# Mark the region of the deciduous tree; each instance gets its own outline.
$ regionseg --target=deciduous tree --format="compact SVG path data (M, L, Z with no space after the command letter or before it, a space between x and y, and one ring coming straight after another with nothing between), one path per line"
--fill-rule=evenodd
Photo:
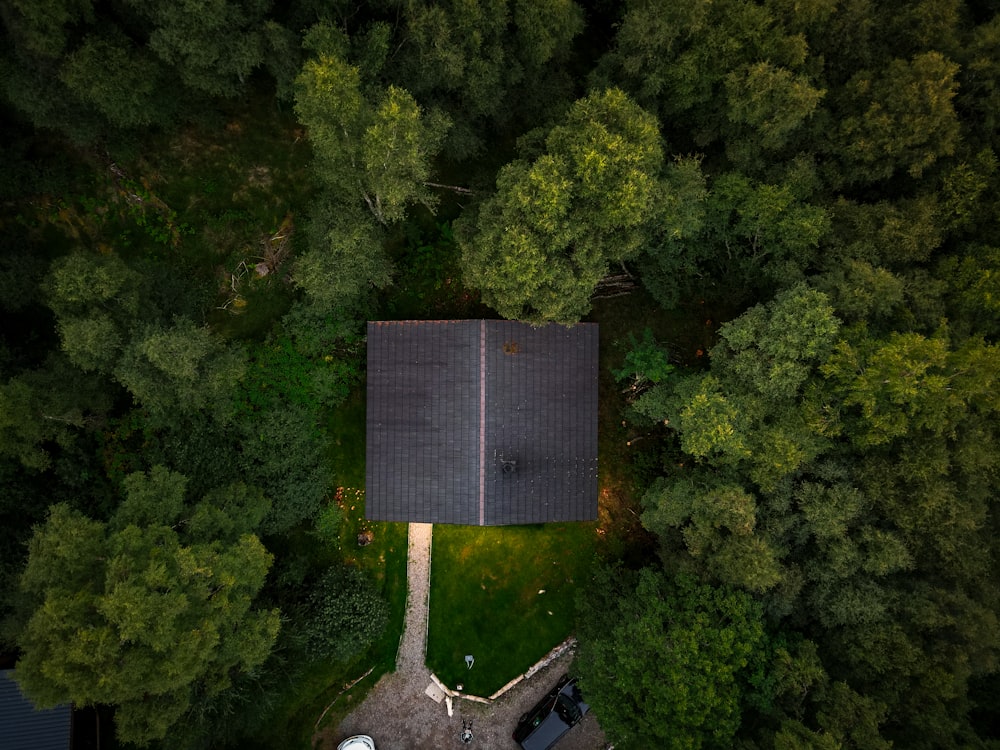
M385 251L385 234L381 227L370 219L360 206L320 198L313 206L307 229L309 248L296 262L293 276L295 284L305 291L310 301L320 309L334 311L345 317L352 316L365 308L374 291L385 288L391 282L393 266Z
M452 122L444 154L448 159L468 161L470 156L494 150L489 131L523 121L534 125L571 96L572 86L564 66L572 51L572 42L584 28L584 12L573 0L497 0L487 3L469 3L453 0L392 0L397 14L398 42L394 41L394 52L386 62L387 74L423 102L433 104L447 112Z
M718 466L742 465L756 481L771 489L819 455L826 447L825 436L837 434L838 427L820 414L805 413L798 405L805 394L807 381L832 352L840 326L825 295L802 284L780 293L771 303L754 307L720 329L720 341L712 351L712 371L704 375L690 375L652 388L637 401L635 410L655 421L665 421L678 432L683 451Z
M845 113L835 134L835 152L844 158L845 170L836 176L845 178L848 183L887 179L898 171L904 171L912 177L919 177L940 158L954 154L961 130L952 102L958 89L956 78L959 66L938 52L925 52L908 60L894 59L883 72L865 71L856 74L844 89Z
M149 52L133 44L126 36L115 29L110 33L89 35L66 59L59 76L70 90L84 102L93 107L114 127L126 129L165 124L173 118L177 99L164 97L164 91L172 81L165 66Z
M770 147L776 147L811 111L822 92L804 68L809 46L802 29L829 16L830 4L822 2L797 5L790 11L785 3L732 0L712 3L696 0L665 4L649 0L638 0L629 3L612 51L601 59L595 77L603 85L617 85L634 94L640 105L659 114L668 128L682 121L686 124L669 135L685 148L703 148L733 128L730 118L752 126ZM783 15L793 19L786 26Z
M178 319L169 327L151 326L138 333L126 348L114 371L115 376L133 395L136 400L156 416L165 417L171 413L207 409L224 419L232 412L237 384L243 376L245 368L245 352L237 347L225 344L206 328L197 326L190 320Z
M757 500L740 486L722 482L704 474L683 481L655 483L647 492L643 501L648 509L642 517L644 527L666 539L671 529L680 529L688 554L704 561L706 570L714 580L755 592L763 592L775 586L783 578L778 555L765 536L753 534L757 521Z
M363 91L360 70L343 59L347 42L326 26L312 29L307 39L318 55L307 60L296 81L296 113L308 129L315 152L315 168L318 178L344 203L362 199L379 223L386 224L402 219L408 205L419 202L431 205L435 198L424 183L429 179L431 161L438 151L448 126L447 119L435 112L425 113L407 91L394 86L378 92L370 100Z
M271 4L268 0L213 0L207 3L196 0L182 0L172 3L160 3L153 0L126 0L130 8L150 25L148 47L177 73L185 85L193 90L214 96L232 97L244 92L251 73L262 63L265 52L264 17Z
M85 431L100 426L111 407L111 395L106 381L81 373L61 356L53 355L38 369L23 372L0 385L0 454L15 458L26 468L39 471L50 467L53 449L69 447Z
M484 201L475 219L456 224L467 283L483 291L483 299L508 318L572 323L588 311L590 294L612 264L637 256L667 191L660 178L663 167L663 150L655 120L619 90L606 90L575 102L564 123L548 132L545 153L533 161L517 160L503 167L497 179L497 193Z
M253 600L263 584L272 557L246 527L237 538L224 541L198 535L209 526L187 530L181 520L190 509L183 503L184 478L160 468L148 474L128 477L125 502L109 524L91 520L63 505L52 506L47 522L37 528L30 544L28 563L20 582L26 597L25 625L18 638L21 654L14 674L26 693L41 706L70 701L79 706L106 704L116 706L116 727L120 740L141 745L163 738L189 707L195 691L210 696L228 689L233 675L254 670L265 660L276 637L279 625L277 612L254 609ZM244 519L233 518L231 523L244 524Z
M648 568L635 575L605 570L598 573L587 598L580 598L580 648L577 664L582 691L601 718L601 726L616 745L625 748L691 748L731 746L740 721L742 695L751 662L766 642L760 609L747 594L704 585L685 575L671 579Z

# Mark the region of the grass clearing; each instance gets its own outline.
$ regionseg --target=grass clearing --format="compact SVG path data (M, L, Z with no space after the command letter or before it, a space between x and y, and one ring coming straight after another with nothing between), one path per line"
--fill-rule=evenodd
M586 576L595 554L596 527L594 523L563 523L542 525L491 527L434 526L427 665L451 688L461 683L466 693L488 696L523 672L573 632L576 585ZM466 654L475 656L475 666L469 671L464 663Z
M334 467L335 482L339 486L364 488L365 479L366 414L365 387L361 386L354 389L349 397L331 414L326 426L327 432L330 438L330 465Z
M177 229L175 241L156 243L145 241L133 251L153 254L185 269L186 273L203 279L213 299L207 322L225 336L241 338L260 337L291 303L292 293L288 278L291 258L302 245L295 228L316 189L310 168L311 148L291 115L261 100L226 113L219 122L189 126L170 136L159 136L131 163L124 166L130 181L140 185L147 214L154 225L165 221ZM260 276L255 269L263 263L269 273Z

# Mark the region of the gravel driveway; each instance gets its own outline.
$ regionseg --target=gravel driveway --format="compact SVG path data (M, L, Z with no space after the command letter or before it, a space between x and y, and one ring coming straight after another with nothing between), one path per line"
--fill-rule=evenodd
M367 734L373 737L379 750L438 750L466 748L485 750L519 750L510 736L520 716L533 706L570 667L574 654L569 651L514 687L490 705L459 699L454 699L453 716L449 717L445 701L437 702L424 693L432 681L424 660L426 638L431 546L431 524L410 524L407 571L408 591L406 619L395 672L383 676L358 707L345 717L339 727L324 730L314 737L314 747L320 750L334 750L340 741L354 734ZM589 713L580 724L572 729L559 743L559 750L602 750L608 745L593 715ZM464 722L472 721L473 741L466 745L460 740Z

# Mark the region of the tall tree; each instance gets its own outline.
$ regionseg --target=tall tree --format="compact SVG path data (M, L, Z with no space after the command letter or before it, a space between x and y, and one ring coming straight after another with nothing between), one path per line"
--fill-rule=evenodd
M211 499L214 515L226 514L227 533L220 534L219 523L204 520L204 512L184 503L185 478L159 467L148 473L127 477L125 500L109 524L94 521L63 505L53 505L48 520L35 530L21 584L25 596L25 625L17 640L22 652L14 673L25 692L40 706L70 701L80 706L107 704L116 706L116 726L120 740L141 745L163 738L189 707L195 691L210 696L228 689L234 675L254 670L267 658L279 627L278 613L254 609L253 600L263 583L272 559L249 527L261 514L244 507L219 508Z
M789 286L803 280L816 264L821 246L831 227L830 212L808 198L814 169L807 163L796 164L777 183L761 182L739 172L726 172L696 187L695 176L680 162L674 165L674 174L690 184L688 211L694 209L698 212L682 231L660 233L642 258L641 271L644 283L663 306L675 306L682 290L690 289L697 280L702 294L713 286L736 301L758 289L772 289L775 285Z
M483 202L474 220L464 218L455 227L462 249L466 282L482 291L484 300L508 318L573 323L588 311L591 292L613 264L635 257L642 248L652 221L660 217L666 224L675 217L659 215L662 207L674 203L661 176L664 152L655 120L619 90L607 90L576 101L562 124L550 130L545 142L545 153L530 162L518 159L502 168L497 180L497 193Z
M93 19L94 13L92 0L45 0L41 2L32 2L28 0L13 0L4 15L3 20L20 42L35 53L52 58L58 57L65 49L70 36L72 27Z
M387 224L402 219L407 206L413 203L433 204L435 198L425 184L429 179L431 161L438 151L448 126L447 119L436 112L425 113L407 91L394 86L378 92L370 99L366 98L359 69L343 60L348 41L328 27L322 25L311 29L306 42L318 52L317 56L307 60L296 81L296 113L307 128L315 151L315 170L320 180L344 203L361 199L380 223Z
M314 202L306 229L310 247L296 260L293 276L295 284L305 292L312 305L322 311L334 311L346 318L358 315L363 318L373 291L385 288L392 279L393 266L385 250L385 232L359 205L342 203L330 197L321 197Z
M115 376L133 395L136 401L160 418L176 412L207 410L224 419L233 411L237 383L243 378L246 354L240 347L224 343L206 328L197 326L190 320L178 319L169 327L152 326L137 334L124 351L115 369Z
M193 90L214 96L233 97L245 91L250 75L263 61L265 50L264 26L266 13L271 7L271 0L215 0L207 3L196 0L183 0L171 3L160 3L149 0L125 0L131 9L151 26L148 39L148 48L177 72L184 84Z
M81 373L61 356L53 355L39 369L23 372L0 385L0 453L15 458L28 469L43 470L50 466L54 447L68 448L85 430L93 430L102 425L111 407L111 395L106 381Z
M931 339L915 333L892 334L887 340L879 341L856 335L857 345L843 340L821 370L837 394L836 399L842 406L846 432L859 446L880 445L897 438L923 431L947 435L973 410L991 414L1000 406L994 394L996 368L1000 362L1000 348L971 339L958 350L949 352L949 342L943 332Z
M651 389L636 402L636 411L655 421L667 420L678 433L682 450L717 466L742 466L758 484L772 490L828 448L827 438L838 434L839 427L820 410L814 415L798 408L817 366L830 356L841 327L826 296L802 284L780 293L770 304L756 306L720 329L720 342L711 350L712 372L674 379Z
M961 132L953 101L958 88L956 79L959 66L937 51L915 55L911 60L893 60L884 71L861 71L843 89L843 115L838 129L833 134L835 152L844 159L844 170L831 177L849 182L883 180L902 170L912 177L919 177L940 158L954 154Z
M634 95L641 106L659 113L670 135L685 148L703 148L731 130L733 123L745 125L769 149L783 146L791 133L807 119L823 93L806 63L808 47L804 29L822 25L832 12L833 3L819 2L792 5L781 2L767 2L686 0L668 4L647 0L630 1L615 39L615 48L601 60L593 78L602 85L618 85Z
M113 127L125 129L161 125L173 120L178 102L175 98L164 96L164 92L173 81L166 66L149 51L138 46L116 28L100 34L90 34L66 59L60 74L61 79L80 100L97 110Z
M725 79L728 103L728 120L746 126L751 130L753 143L759 147L771 151L785 147L792 135L813 112L825 94L825 90L816 88L804 73L794 74L786 68L776 67L768 62L758 62L732 72ZM741 139L734 133L727 144L731 154Z
M752 661L762 652L766 638L759 608L747 594L703 585L684 575L671 579L648 568L635 575L605 570L598 573L587 597L580 597L580 650L577 663L582 690L601 718L601 726L616 745L625 748L731 748L740 721L742 693L746 688Z
M513 123L527 122L529 127L549 116L552 109L571 99L573 83L566 73L566 64L572 52L572 42L584 28L584 11L573 0L496 0L486 3L468 3L457 0L390 0L396 17L391 20L398 31L393 53L385 58L385 73L424 102L431 103L447 112L452 120L445 151L446 159L468 161L469 156L487 153L495 148L490 133L498 128L514 128Z

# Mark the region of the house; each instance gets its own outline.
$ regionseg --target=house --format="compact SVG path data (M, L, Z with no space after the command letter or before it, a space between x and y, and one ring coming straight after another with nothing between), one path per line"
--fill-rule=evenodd
M71 745L71 705L63 704L51 709L39 710L24 696L14 679L12 670L2 670L0 674L0 747L4 750L68 750Z
M479 525L500 525L593 520L597 515L597 435L598 325L592 324L534 326L514 321L461 320L457 321L381 321L368 323L367 363L366 516L372 520Z

